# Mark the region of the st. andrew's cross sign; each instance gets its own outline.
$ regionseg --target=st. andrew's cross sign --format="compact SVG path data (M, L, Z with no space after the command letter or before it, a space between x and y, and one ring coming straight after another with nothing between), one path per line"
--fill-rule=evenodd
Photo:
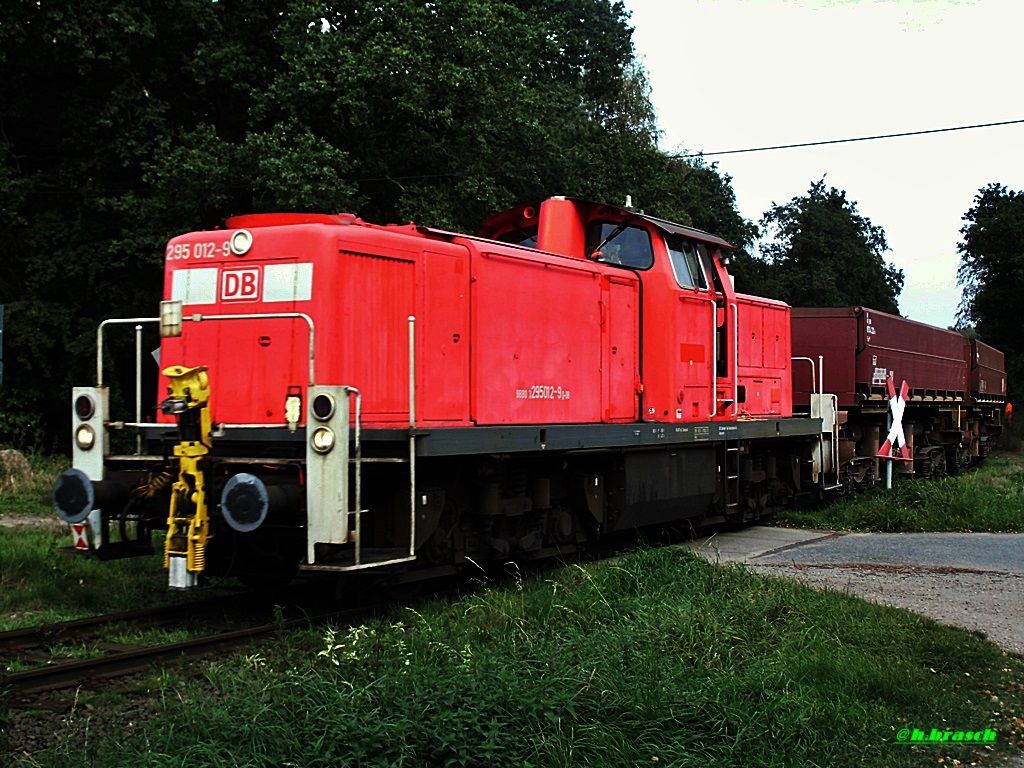
M889 376L886 381L890 398L889 405L892 419L891 426L886 439L877 455L880 458L909 462L913 460L910 453L903 430L903 416L906 404L906 400L909 389L907 382L903 381L899 394L896 393L893 379ZM892 455L892 448L897 446L900 450L900 455Z

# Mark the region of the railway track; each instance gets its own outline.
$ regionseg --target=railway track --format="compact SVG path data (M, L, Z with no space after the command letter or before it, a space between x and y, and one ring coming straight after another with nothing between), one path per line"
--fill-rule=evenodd
M301 603L291 603L287 608L275 607L256 594L222 597L202 602L111 614L21 629L0 633L0 671L0 689L12 705L27 697L142 672L155 665L212 655L282 631L329 619L344 621L366 616L367 608L340 609L320 606L315 612L304 609ZM200 633L186 639L160 643L122 643L104 639L104 631L114 628L123 635L180 626L185 623ZM70 647L87 649L89 658L60 658L52 649ZM205 624L206 630L195 629Z
M226 596L203 601L108 614L0 632L0 659L9 660L23 655L36 656L52 645L69 641L76 642L98 637L104 629L113 626L129 626L141 629L169 626L181 621L231 607L238 600L238 596Z

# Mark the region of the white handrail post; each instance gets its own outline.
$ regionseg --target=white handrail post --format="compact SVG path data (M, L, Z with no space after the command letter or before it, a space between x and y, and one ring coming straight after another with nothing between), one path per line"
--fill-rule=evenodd
M415 391L416 380L415 357L415 316L409 315L408 319L409 377L409 464L410 486L410 528L409 557L415 557L416 485L416 456L415 433L416 422Z
M141 377L142 333L143 326L140 324L135 324L136 368L135 393L135 419L136 423L141 423L141 402L142 390ZM141 430L136 427L136 455L142 455L142 439Z
M711 345L711 365L710 378L711 410L709 418L714 418L717 413L717 307L717 302L713 295L709 300L712 311L712 323L711 328L712 332Z

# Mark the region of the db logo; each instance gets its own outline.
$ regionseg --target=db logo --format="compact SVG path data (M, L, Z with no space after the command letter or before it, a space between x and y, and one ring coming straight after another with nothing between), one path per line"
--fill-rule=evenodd
M248 269L226 270L222 273L221 282L221 300L226 301L257 301L259 297L260 269Z

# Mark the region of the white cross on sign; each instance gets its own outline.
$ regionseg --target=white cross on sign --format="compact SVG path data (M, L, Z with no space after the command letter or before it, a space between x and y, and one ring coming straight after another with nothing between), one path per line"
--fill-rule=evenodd
M904 379L898 396L895 390L893 379L889 377L886 381L890 397L889 404L892 416L892 425L885 441L877 455L878 457L893 460L912 461L904 434L902 420L906 404L906 399L909 389L907 382ZM900 455L892 456L892 450L894 445L900 448Z

